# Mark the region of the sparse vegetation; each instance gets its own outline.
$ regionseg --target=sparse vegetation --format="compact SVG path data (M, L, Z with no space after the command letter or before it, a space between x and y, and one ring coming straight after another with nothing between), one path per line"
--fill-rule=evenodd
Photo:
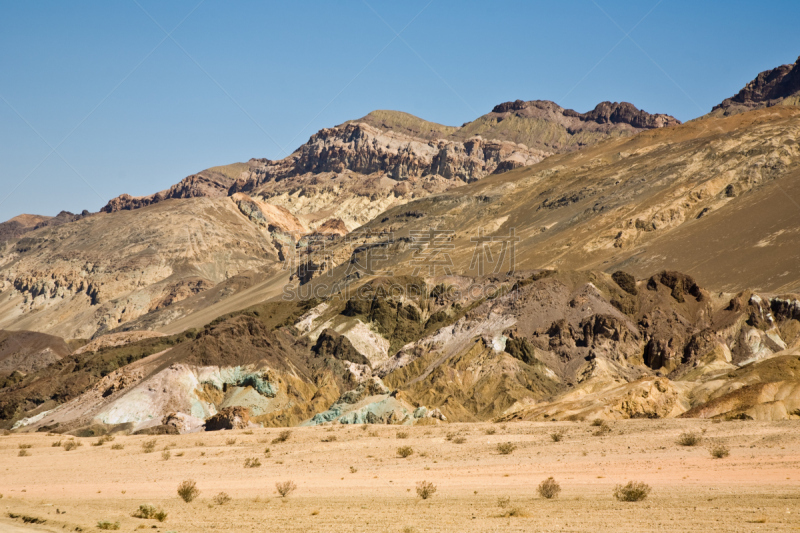
M437 489L435 485L431 482L425 481L421 481L417 483L416 490L417 494L421 499L425 500L431 498Z
M337 440L337 436L335 435L330 435L326 437L322 439L321 438L321 442L325 443L338 441Z
M167 513L161 509L149 504L143 504L139 506L138 510L131 515L136 518L147 519L155 519L160 522L164 522L167 517Z
M516 445L510 442L503 443L498 443L497 448L498 452L503 455L508 455L512 453L516 449Z
M452 442L455 444L461 444L466 443L467 440L466 437L462 436L458 436L454 438L453 437Z
M293 492L297 487L295 483L290 480L282 482L277 482L275 486L277 491L281 497L285 498Z
M407 432L399 431L396 434L396 438L401 439L405 439L409 436Z
M151 453L155 451L156 443L156 439L152 439L142 443L142 452L145 453Z
M279 435L273 439L271 443L274 444L286 442L289 439L291 435L291 431L289 430L285 430L279 433Z
M614 490L613 495L618 501L631 502L637 502L645 499L649 494L651 490L651 487L643 482L638 482L630 481L625 485L617 485Z
M565 435L565 431L563 430L558 430L558 431L551 433L551 435L550 436L553 442L559 442L563 439Z
M597 418L592 421L591 426L595 427L599 427L603 425L605 423L602 419L598 418Z
M501 508L505 508L509 506L511 501L510 497L506 496L502 497L499 497L497 501L497 505Z
M200 494L200 490L196 486L196 482L190 479L184 481L179 484L177 491L179 496L187 503L189 503L196 498Z
M412 447L410 446L402 446L397 449L397 455L401 457L402 458L406 458L413 454L414 452Z
M124 445L120 443L116 443L111 446L112 451L113 450L120 450L124 449Z
M352 466L350 466L350 473L352 473L353 474L358 472L358 469L356 467Z
M518 507L514 507L509 509L500 516L504 518L517 517L527 517L529 514L522 509Z
M728 457L730 453L730 448L722 443L715 443L710 449L710 453L712 458L719 459Z
M548 499L552 499L558 496L561 490L560 484L551 476L541 482L538 487L537 491L541 497Z
M246 458L244 464L245 468L256 468L261 466L261 464L260 460L256 457Z
M601 421L601 422L597 427L596 425L597 429L593 434L595 436L603 436L608 434L611 432L611 428L605 421Z
M77 441L73 440L69 440L65 442L64 441L63 447L65 451L70 451L82 445L81 444L81 443Z
M229 446L236 444L237 440L235 437L234 438L230 438L226 439L225 444Z
M214 503L221 506L226 504L230 502L231 498L228 494L224 492L219 492L213 499Z
M105 520L97 522L97 528L103 530L120 530L120 522L112 522Z
M62 445L62 441L60 440L56 441L55 441L50 445L53 447L61 447Z
M692 432L683 432L679 437L677 441L679 445L688 447L693 446L700 444L702 437L696 433Z
M28 451L27 447L22 449L20 449L18 453L18 456L22 457L31 455Z

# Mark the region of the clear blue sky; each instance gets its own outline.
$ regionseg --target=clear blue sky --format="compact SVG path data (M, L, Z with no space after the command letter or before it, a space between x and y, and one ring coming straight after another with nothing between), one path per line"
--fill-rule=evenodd
M698 116L737 91L760 71L794 61L800 54L800 1L771 2L646 0L625 2L605 0L490 2L447 1L255 2L119 0L115 2L5 1L0 7L0 221L22 213L55 214L61 210L98 210L107 200L122 193L141 195L156 192L203 168L258 157L281 158L319 129L364 115L374 109L397 109L443 124L461 125L506 100L550 99L566 107L586 112L602 100L628 101L648 111L669 113L684 121Z

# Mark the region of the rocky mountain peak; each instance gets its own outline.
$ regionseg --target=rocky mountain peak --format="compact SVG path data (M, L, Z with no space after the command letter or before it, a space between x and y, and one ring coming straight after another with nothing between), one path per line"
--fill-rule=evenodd
M800 56L795 63L782 65L776 68L762 72L735 95L724 100L711 111L728 115L762 107L768 107L785 103L796 105L800 104Z

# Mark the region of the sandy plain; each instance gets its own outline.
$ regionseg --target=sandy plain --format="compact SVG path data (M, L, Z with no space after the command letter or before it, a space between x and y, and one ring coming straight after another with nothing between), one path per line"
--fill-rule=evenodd
M258 429L166 436L116 436L114 440L95 447L98 438L79 438L83 445L69 451L51 444L69 437L40 434L16 434L0 437L0 531L98 531L98 521L119 522L119 531L152 530L164 532L243 531L329 532L574 532L795 531L800 529L800 422L776 422L688 420L628 420L611 422L611 433L599 437L590 422L479 424L446 424L438 426L344 426L293 428L287 442L272 443L282 429ZM616 484L640 480L653 487L648 499L635 503L619 502L611 495ZM131 517L140 504L152 504L168 512L165 522ZM536 492L540 482L552 475L563 488L556 500L542 499ZM175 492L179 482L194 478L201 493L192 503L184 503ZM434 483L438 489L431 499L420 500L414 487L423 479ZM275 482L293 480L298 488L285 499L276 494ZM690 447L676 444L680 434L689 431L702 436L701 444ZM713 459L708 449L719 442L731 448L728 458ZM517 448L508 456L498 453L497 444L511 441ZM221 491L231 496L231 502L220 506L212 500ZM415 452L405 459L396 454L400 446L410 446ZM156 438L155 452L143 453L143 442ZM244 466L247 458L258 458L261 465L251 469ZM45 521L37 525L25 524L23 516ZM550 436L561 430L564 436L558 443ZM20 444L32 446L20 456ZM516 508L521 516L504 516ZM499 500L506 497L510 500L504 508Z

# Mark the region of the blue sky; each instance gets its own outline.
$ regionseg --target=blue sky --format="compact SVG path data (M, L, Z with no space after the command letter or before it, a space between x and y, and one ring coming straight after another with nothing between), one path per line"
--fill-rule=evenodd
M794 61L800 54L800 1L773 2L644 0L635 2L603 0L492 2L447 1L255 2L121 0L89 2L0 2L0 221L24 213L53 215L62 210L98 210L107 200L122 193L144 195L166 188L186 176L208 167L258 157L281 158L319 129L362 116L374 109L399 109L447 125L461 125L509 99L547 99L583 112L604 100L628 101L647 111L669 113L684 121L698 116L737 91L760 71Z

